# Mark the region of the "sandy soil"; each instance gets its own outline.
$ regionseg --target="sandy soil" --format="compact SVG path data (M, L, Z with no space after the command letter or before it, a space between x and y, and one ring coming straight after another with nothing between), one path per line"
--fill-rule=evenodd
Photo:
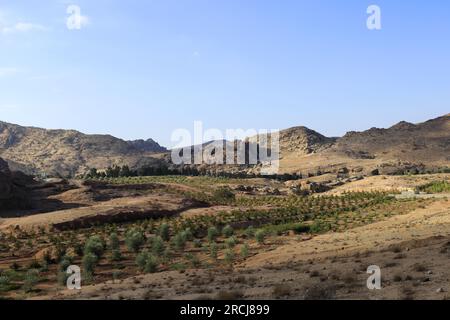
M17 218L12 218L0 219L0 230L18 226L24 229L33 228L40 226L45 226L54 225L76 220L81 218L85 219L104 216L106 218L111 215L130 214L134 212L137 214L147 212L180 212L189 209L193 204L188 202L183 197L169 194L158 193L150 195L137 197L125 197L102 202L96 204L88 207L63 210Z
M67 299L257 299L448 299L450 287L450 272L448 268L450 256L450 200L439 199L425 207L404 215L392 217L384 221L361 227L342 233L333 233L320 235L308 240L293 236L277 239L285 244L275 245L269 241L263 250L232 269L214 270L189 270L185 272L174 271L138 276L123 280L111 281L93 286L86 286L80 291L62 291L55 296L42 298ZM366 288L367 267L371 265L378 265L382 271L382 290L371 291Z
M351 182L329 191L325 194L342 194L343 192L370 191L389 191L414 189L415 187L429 183L433 181L443 180L450 181L450 174L435 174L431 175L398 176L384 176L386 175L367 177L362 180Z

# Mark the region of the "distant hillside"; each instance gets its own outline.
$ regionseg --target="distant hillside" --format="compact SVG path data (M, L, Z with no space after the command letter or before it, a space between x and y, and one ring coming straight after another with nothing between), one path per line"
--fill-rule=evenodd
M161 146L156 142L152 139L142 140L144 139L138 139L140 140L127 141L130 145L137 149L141 151L148 152L166 152L167 150L166 148Z
M48 175L71 175L84 172L90 167L104 168L114 164L136 166L148 163L153 163L157 160L152 158L152 153L166 150L152 140L127 142L109 135L88 135L72 130L48 130L40 128L26 127L0 122L0 156L7 161L12 168L29 173L44 173Z
M362 175L381 173L394 173L450 167L450 114L423 123L415 124L401 122L387 129L374 128L361 132L350 132L340 138L326 137L315 131L304 127L296 127L280 131L280 173L290 173L313 174L327 172L334 173L342 171ZM72 130L50 130L21 126L0 122L0 156L5 159L14 170L18 169L28 173L45 173L49 175L71 175L85 172L90 168L103 169L114 164L121 165L126 164L133 168L149 165L171 164L170 153L151 139L147 140L126 141L107 135L88 135ZM263 165L249 166L222 166L204 164L198 167L203 172L213 172L222 171L246 173L260 173ZM257 143L258 136L248 138L249 143ZM215 151L211 148L207 161L214 157ZM222 146L230 145L234 146L233 142L223 142ZM211 143L206 143L205 146L211 147Z
M350 132L328 144L322 146L320 150L303 156L298 154L295 147L296 142L288 143L283 146L281 166L284 172L300 172L329 171L338 170L346 167L357 172L369 172L377 170L381 173L394 173L402 170L446 167L450 167L450 115L446 115L423 123L415 124L401 122L387 129L374 128L361 132Z
M362 132L350 132L340 138L334 138L326 137L315 131L304 127L296 127L280 131L280 173L317 174L327 172L333 173L346 172L362 175L372 174L376 172L389 174L396 173L421 171L446 167L450 167L450 116L446 115L423 123L417 124L401 122L388 129L373 128ZM261 166L229 166L203 165L203 171L219 171L257 173L261 171ZM259 136L249 137L249 143L257 143Z

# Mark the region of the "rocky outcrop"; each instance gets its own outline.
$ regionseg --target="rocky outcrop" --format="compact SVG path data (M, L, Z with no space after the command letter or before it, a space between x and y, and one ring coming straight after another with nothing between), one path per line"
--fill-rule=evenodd
M38 174L50 176L72 176L85 173L90 168L102 169L114 165L126 165L133 167L154 162L152 155L155 152L160 152L165 149L152 140L128 142L109 135L88 135L72 130L48 130L40 128L26 127L0 122L0 156L7 161L15 169L24 171L30 174Z
M147 152L165 152L168 150L167 149L161 146L156 142L152 139L149 139L145 140L142 139L138 140L128 141L129 144L135 148L142 151Z
M26 184L30 182L30 178L25 175L21 173L11 172L8 166L7 162L0 158L0 213L5 210L12 209L21 208L25 208L29 205L29 201L27 192L26 188Z

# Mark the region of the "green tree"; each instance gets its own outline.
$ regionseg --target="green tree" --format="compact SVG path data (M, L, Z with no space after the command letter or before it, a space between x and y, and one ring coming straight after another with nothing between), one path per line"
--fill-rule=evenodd
M139 251L140 247L144 244L145 240L144 234L139 230L135 229L131 229L126 232L125 237L125 243L129 250L135 253Z
M103 241L99 236L95 235L96 236L92 236L86 241L84 249L84 254L91 253L98 257L96 258L101 258L104 252L105 246L104 242Z
M226 237L230 237L234 234L234 230L233 229L230 225L226 225L222 230L223 235Z
M160 226L159 230L159 234L162 239L167 242L168 241L170 240L170 233L168 224L164 223Z
M211 242L215 241L215 239L219 236L219 232L218 232L217 228L213 227L210 227L208 230L207 237L209 242Z

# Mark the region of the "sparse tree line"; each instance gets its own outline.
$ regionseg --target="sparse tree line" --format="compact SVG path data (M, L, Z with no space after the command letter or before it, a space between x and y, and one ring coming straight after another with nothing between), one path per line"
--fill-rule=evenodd
M313 177L315 174L310 173L304 177L301 173L267 175L263 175L254 173L236 172L230 172L213 170L202 167L188 166L173 168L164 165L158 166L144 166L137 169L130 169L128 165L119 166L117 165L113 165L104 170L99 170L95 168L91 168L85 175L78 177L84 179L114 178L125 177L134 177L157 176L200 176L219 177L237 179L266 178L282 181L295 180L303 179L305 177ZM318 170L317 175L323 174Z

